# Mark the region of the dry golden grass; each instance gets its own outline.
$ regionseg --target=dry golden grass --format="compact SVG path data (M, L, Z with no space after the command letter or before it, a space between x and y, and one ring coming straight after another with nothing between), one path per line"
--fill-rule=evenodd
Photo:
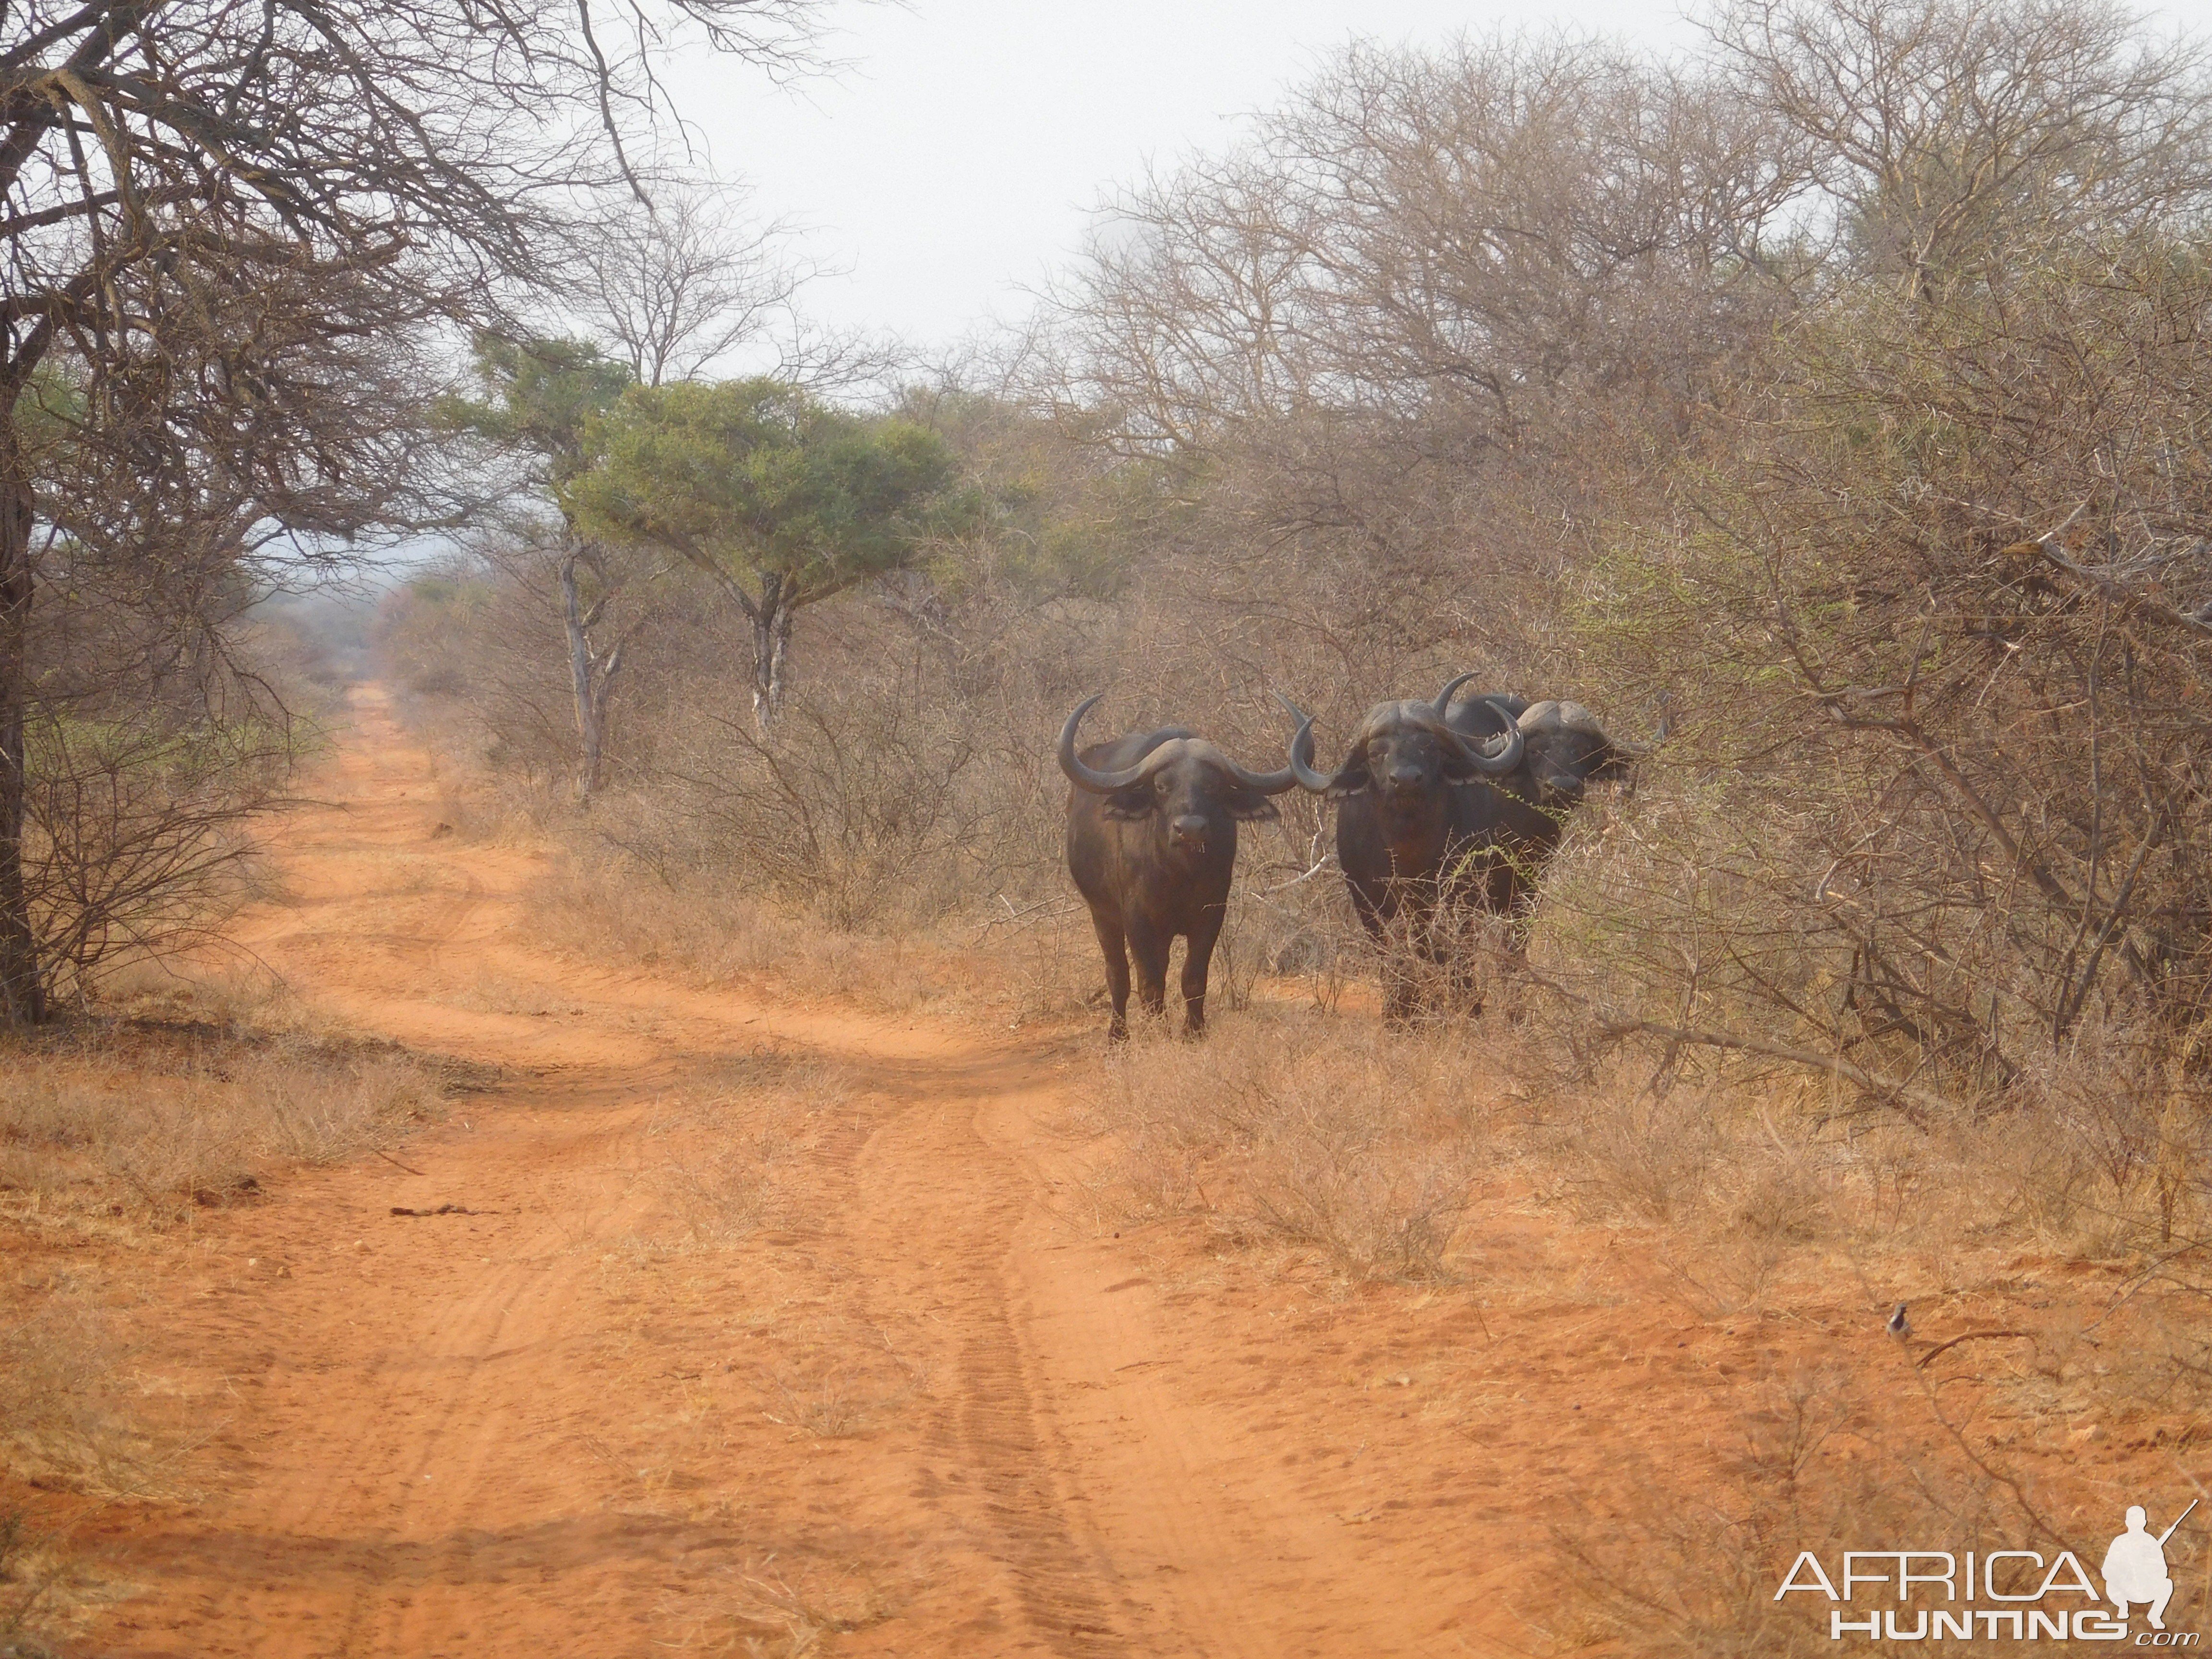
M1472 1026L1443 1027L1414 1039L1383 1030L1373 1018L1273 1004L1218 1022L1204 1042L1191 1042L1150 1031L1107 1059L1089 1096L1087 1128L1098 1137L1094 1188L1111 1212L1132 1220L1201 1214L1232 1237L1313 1248L1354 1277L1415 1281L1455 1277L1455 1243L1467 1218L1471 1189L1488 1164L1491 1092Z
M688 872L660 876L635 860L585 844L574 823L550 826L570 838L561 861L529 894L533 935L554 948L596 963L635 966L708 984L746 983L776 995L835 999L878 1012L985 1018L1014 1025L1084 1018L1103 995L1097 955L1088 921L1072 896L1018 909L1001 906L900 932L896 916L877 929L859 933L746 890L738 876ZM1216 986L1225 993L1231 979L1217 960Z
M395 1049L288 1036L253 1039L129 1025L73 1035L58 1042L10 1042L0 1075L0 1216L27 1230L79 1224L87 1216L161 1218L249 1197L273 1166L328 1163L391 1142L439 1112L444 1086L433 1068Z
M851 1099L853 1084L842 1069L811 1057L765 1049L723 1060L716 1079L661 1102L647 1132L656 1151L645 1173L661 1197L662 1230L639 1243L653 1249L713 1249L740 1243L758 1230L786 1224L787 1196L804 1160L815 1150L838 1110Z
M1584 1217L1672 1234L1694 1254L1873 1252L1911 1261L1931 1282L1948 1283L1960 1255L2030 1249L2067 1260L2104 1261L2153 1252L2202 1233L2212 1216L2203 1182L2164 1188L2150 1159L2130 1166L2114 1158L2101 1122L2060 1097L2031 1097L1988 1112L1923 1122L1801 1077L1717 1070L1687 1076L1656 1072L1650 1056L1617 1054L1573 1079L1532 1032L1486 1048L1533 1127L1521 1150L1539 1187Z

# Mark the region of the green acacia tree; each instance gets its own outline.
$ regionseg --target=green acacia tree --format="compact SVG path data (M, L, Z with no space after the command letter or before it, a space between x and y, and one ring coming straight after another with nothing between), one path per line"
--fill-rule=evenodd
M449 428L472 433L522 461L530 489L552 501L562 515L556 569L578 732L576 794L579 804L588 807L602 773L608 707L623 665L628 635L607 640L599 634L624 583L611 574L599 544L579 530L568 489L587 464L586 424L611 407L634 382L634 370L589 342L554 337L515 341L484 333L474 342L474 367L483 396L441 401L440 416Z
M484 333L473 342L473 367L483 395L477 399L450 398L441 403L441 412L448 425L469 430L529 459L532 483L560 505L562 490L586 465L586 422L612 406L635 379L630 368L589 342L556 338L514 340Z
M950 450L929 428L900 416L866 416L835 408L782 381L754 379L634 387L588 425L590 463L564 486L562 501L586 533L667 550L700 570L748 618L753 635L753 714L763 736L774 727L786 690L790 635L796 611L911 561L956 471Z

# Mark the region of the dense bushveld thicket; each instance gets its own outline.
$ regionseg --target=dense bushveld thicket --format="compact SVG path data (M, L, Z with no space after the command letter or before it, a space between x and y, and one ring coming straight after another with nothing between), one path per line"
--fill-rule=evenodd
M574 521L489 533L481 555L410 587L384 618L386 647L414 689L466 709L485 760L555 798L575 773L579 694L560 590L588 547L594 624L625 641L591 836L671 882L688 872L807 906L839 927L893 932L951 913L1016 915L1058 892L1051 730L1082 694L1112 686L1112 722L1188 721L1263 765L1285 736L1270 691L1290 689L1340 735L1365 705L1474 667L1500 689L1577 696L1650 751L1630 799L1589 814L1551 878L1531 961L1595 1033L1652 1037L1674 1074L1692 1048L1814 1066L1914 1112L2118 1086L2147 1166L2195 1111L2207 993L2203 649L2212 631L2199 386L2212 137L2203 58L2098 5L1860 0L1720 10L1692 59L1663 64L1580 40L1499 39L1433 52L1354 47L1225 155L1198 158L1109 202L1089 250L1004 362L903 396L901 419L933 428L961 461L964 502L802 620L787 717L765 735L743 706L744 638L695 570ZM1246 869L1248 909L1279 915L1279 946L1335 913L1329 880L1281 884L1312 866L1317 816L1297 800ZM586 416L571 474L594 465ZM742 525L714 556L750 558Z

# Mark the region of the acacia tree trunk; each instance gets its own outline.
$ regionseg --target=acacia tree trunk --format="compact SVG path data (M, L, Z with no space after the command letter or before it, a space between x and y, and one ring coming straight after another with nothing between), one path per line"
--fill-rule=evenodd
M786 578L781 573L761 572L762 595L759 604L747 607L753 630L754 665L753 711L759 736L768 738L781 717L787 683L787 667L795 605Z
M31 550L34 510L31 487L12 421L0 413L0 1024L23 1025L43 1020L46 1009L24 872L24 837L28 793L27 739L29 629L33 598ZM0 380L0 392L13 389Z
M561 562L560 580L580 750L577 778L578 805L587 808L598 787L602 769L606 711L613 687L621 671L626 641L619 641L603 659L592 651L589 629L602 612L604 597L586 610L581 605L576 571L586 556L581 549L572 549Z

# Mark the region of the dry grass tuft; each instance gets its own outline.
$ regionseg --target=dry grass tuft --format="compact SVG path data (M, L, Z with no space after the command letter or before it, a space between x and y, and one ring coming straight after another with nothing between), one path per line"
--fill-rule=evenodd
M532 923L538 937L556 947L591 959L672 971L705 982L770 981L781 994L840 998L896 1013L970 1009L982 1000L1035 1013L1057 1002L1060 1012L1074 1006L1072 986L1041 996L1029 986L1035 963L1001 964L927 935L860 933L746 892L736 884L691 871L658 876L635 860L580 848L532 894Z
M154 1495L175 1451L136 1408L137 1388L130 1382L129 1348L116 1320L99 1309L82 1286L48 1279L37 1283L34 1309L0 1328L0 1470L28 1484L103 1498Z
M1222 1023L1202 1043L1142 1040L1106 1060L1091 1097L1091 1128L1103 1139L1098 1181L1104 1200L1129 1219L1203 1214L1234 1236L1315 1248L1358 1278L1422 1282L1455 1278L1454 1244L1468 1213L1473 1184L1488 1166L1486 1073L1479 1060L1479 1028L1449 1024L1413 1035L1382 1031L1371 1018L1269 1008Z
M811 1437L825 1439L853 1438L863 1435L886 1414L912 1397L916 1389L910 1376L884 1378L878 1374L883 1368L834 1366L775 1381L781 1409L769 1414L770 1420L790 1426Z
M696 1644L707 1651L747 1656L747 1659L797 1659L822 1650L827 1638L869 1628L894 1616L896 1602L876 1574L851 1565L794 1561L773 1553L744 1560L731 1568L719 1609L697 1626Z
M657 1249L711 1249L738 1245L762 1228L787 1224L783 1201L788 1181L853 1095L852 1081L842 1069L810 1057L765 1050L725 1060L704 1088L664 1101L647 1132L661 1151L651 1176L679 1233L643 1240Z
M112 1027L47 1043L10 1042L0 1075L0 1213L33 1228L100 1213L171 1219L189 1208L216 1206L252 1197L267 1171L283 1164L325 1164L394 1142L406 1129L438 1115L445 1085L429 1066L398 1050L281 1037L265 1042L139 1027Z

